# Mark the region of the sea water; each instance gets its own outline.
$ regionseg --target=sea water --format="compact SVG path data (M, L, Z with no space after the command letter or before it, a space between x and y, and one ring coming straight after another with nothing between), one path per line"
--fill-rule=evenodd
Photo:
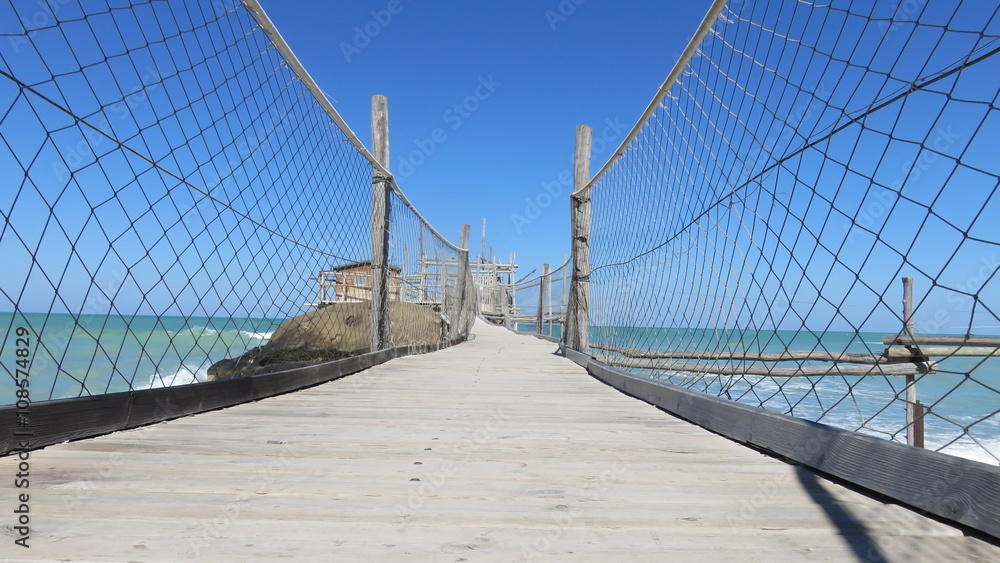
M209 366L267 342L282 319L215 317L181 317L0 313L0 331L5 335L0 352L5 384L0 385L0 405L15 403L16 329L24 325L31 331L30 395L33 402L193 383L206 380ZM841 376L807 377L715 376L674 371L633 369L643 375L777 412L889 439L905 442L905 378L901 376ZM998 465L1000 445L1000 358L955 357L939 359L938 372L917 376L917 396L930 411L925 420L926 448ZM732 331L635 327L591 327L591 342L654 350L721 350L775 352L787 350L825 350L831 352L882 353L881 333L778 331ZM533 332L533 325L521 323L517 329ZM559 325L554 325L552 335L559 337Z
M186 384L207 380L207 370L214 362L242 354L249 349L266 343L280 321L275 319L247 318L182 317L48 314L0 312L0 335L5 335L0 356L5 377L0 389L0 404L14 404L16 329L24 326L31 331L29 376L32 402Z
M901 442L906 442L905 376L853 376L775 377L738 375L726 376L695 374L688 372L629 368L634 373L776 412ZM917 398L929 410L925 418L925 447L953 455L997 465L1000 454L1000 358L950 357L930 359L939 362L936 373L916 375ZM780 352L794 350L881 354L887 348L882 342L883 333L725 330L634 327L591 327L590 341L628 348L655 350ZM823 362L757 362L753 365L777 367L831 365ZM520 323L517 330L532 332L534 324ZM594 350L595 354L621 356L602 350Z

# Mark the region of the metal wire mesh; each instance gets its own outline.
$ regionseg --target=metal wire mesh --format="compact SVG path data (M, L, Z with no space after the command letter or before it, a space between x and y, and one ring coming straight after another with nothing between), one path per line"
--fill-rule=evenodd
M0 2L0 213L5 220L0 235L0 323L11 335L17 327L29 327L38 344L32 357L33 400L74 397L206 380L209 365L267 343L282 320L307 312L328 294L336 300L335 276L325 288L322 274L337 266L371 260L370 229L372 165L326 111L254 16L243 5L196 1L77 2L41 3L13 0ZM13 402L12 386L3 386L0 404ZM434 233L425 236L435 249L447 244ZM0 343L0 353L6 359L15 342ZM395 214L406 214L408 203L396 202ZM368 332L346 340L368 342ZM7 376L14 378L13 366L3 363Z
M591 184L590 350L610 363L684 386L776 411L902 442L915 427L906 420L906 371L910 372L923 408L927 448L995 463L1000 459L1000 368L993 344L977 357L958 356L969 347L931 352L924 348L888 350L882 336L904 337L901 276L915 278L913 327L917 335L1000 335L998 162L997 158L1000 11L993 3L857 2L815 3L791 0L779 2L731 2L624 154Z

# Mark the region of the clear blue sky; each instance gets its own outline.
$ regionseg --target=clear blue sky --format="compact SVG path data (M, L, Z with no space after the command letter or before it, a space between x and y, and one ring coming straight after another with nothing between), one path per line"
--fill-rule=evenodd
M261 0L274 24L359 137L370 144L370 100L375 93L389 96L392 171L411 200L438 230L457 243L460 223L473 225L470 249L478 254L481 218L488 218L490 246L499 258L517 251L522 276L545 261L557 266L569 249L568 210L575 126L587 123L595 128L592 172L606 161L651 99L708 9L708 0L691 3L554 0L465 4L384 0L310 3ZM825 258L796 268L823 285L824 298L851 290L859 271L870 286L843 303L866 315L881 296L896 296L899 275L920 273L918 296L932 286L960 292L958 302L997 293L978 272L996 262L990 221L975 219L997 191L992 159L996 62L991 60L907 99L905 116L892 107L866 117L863 149L848 131L821 148L824 156L788 170L809 189L775 186L770 208L786 209L794 225L823 224L828 238ZM337 258L366 256L368 191L313 190L327 178L289 179L286 166L268 160L234 171L241 148L262 138L254 133L230 143L200 123L222 123L229 132L247 132L243 112L221 117L217 92L181 112L172 104L215 88L224 75L225 56L190 73L155 66L191 47L197 54L217 46L193 33L180 43L167 40L169 19L187 10L184 4L155 2L135 9L150 28L139 26L129 10L95 14L82 23L70 3L58 13L66 26L50 26L52 16L23 0L16 13L0 9L0 58L12 74L136 149L278 230L299 238L295 220L302 208L354 210L360 220L331 221L331 229L308 232L295 252L314 242L335 242ZM185 239L194 202L149 165L114 151L102 157L100 166L90 166L91 152L106 153L113 146L36 96L20 96L8 80L0 104L10 106L2 134L16 141L0 157L12 185L25 184L8 219L17 235L0 240L10 267L0 275L11 302L31 311L67 308L75 311L90 289L74 280L93 279L128 310L132 301L175 302L180 309L207 296L177 295L164 289L155 263L174 263L180 252L162 241L160 220L176 226L166 234ZM989 43L999 36L994 22L984 38L980 31L990 6L966 3L959 9L936 3L915 35L876 24L866 15L836 13L831 21L792 18L785 12L762 3L745 5L766 36L778 21L819 26L810 32L822 57L836 53L836 64L815 64L811 57L781 57L786 49L760 47L768 65L799 60L809 79L766 89L766 97L744 105L741 113L765 123L729 133L724 145L733 153L779 155L785 147L760 148L787 118L794 133L808 135L867 105L961 59L977 42ZM683 193L658 174L639 192L625 175L620 186L597 190L616 199L617 206L594 205L605 232L594 239L624 249L660 248L670 214L700 212L700 205L677 206L666 201ZM280 257L299 268L280 274L304 283L328 258L269 248L269 255L242 256L243 264ZM225 240L239 216L226 213L199 235L216 236L207 246L242 247L240 236ZM833 188L839 216L828 222L811 201ZM211 288L209 269L224 267L200 256L180 260L206 263L192 284ZM880 23L913 15L888 2L872 17ZM721 168L705 176L698 202L731 184L714 180ZM940 292L922 308L967 313ZM927 154L934 130L955 138L940 154ZM247 199L238 174L250 175L267 196ZM203 139L191 144L176 120L207 129ZM886 214L900 179L905 178L908 201ZM820 299L813 288L785 297L807 306ZM243 29L217 28L213 41L237 41ZM181 266L170 271L171 283L186 288L189 274ZM935 215L914 244L914 228L932 207ZM898 324L898 308L883 302L880 310L890 324ZM191 3L207 14L234 1ZM711 137L717 126L683 120ZM844 181L831 171L848 168L858 173ZM266 114L261 131L286 117ZM309 146L328 147L336 143L320 135ZM843 265L836 280L827 275L834 260ZM283 302L302 304L306 296L282 295ZM806 4L789 2L786 9L810 12ZM261 72L277 79L270 58ZM855 218L847 248L837 250ZM737 79L757 82L736 65ZM770 215L770 226L783 226L782 216ZM44 268L34 268L35 256L45 256ZM242 304L242 289L227 295ZM92 207L91 217L70 211ZM691 138L679 129L670 138ZM740 168L739 155L725 162ZM31 166L31 183L20 177ZM991 312L981 324L996 324ZM297 132L322 131L301 125ZM595 253L592 265L608 258ZM169 109L181 117L163 119ZM180 83L198 86L191 94ZM797 285L787 273L781 282Z
M460 223L472 223L471 255L479 254L482 217L488 220L488 243L500 257L516 251L524 274L544 262L559 263L569 248L568 184L557 185L571 173L575 125L593 125L595 144L592 166L595 172L617 147L655 93L711 4L708 0L689 2L615 2L592 0L513 0L469 3L372 0L321 2L261 0L262 6L295 53L357 135L370 147L370 98L376 94L386 95L389 101L391 169L410 200L441 233L457 244ZM474 111L455 112L453 105L467 103ZM543 185L559 195L551 199ZM357 34L367 28L378 35ZM478 92L483 100L466 100ZM533 210L526 201L542 205Z

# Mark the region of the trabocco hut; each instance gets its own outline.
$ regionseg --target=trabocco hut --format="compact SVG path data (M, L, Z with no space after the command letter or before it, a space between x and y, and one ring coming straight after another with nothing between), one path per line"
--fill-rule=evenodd
M372 261L361 261L335 266L330 270L320 271L317 277L317 303L308 305L313 306L321 306L333 303L355 302L370 301L372 292ZM388 288L389 300L398 300L400 287L399 282L401 270L397 267L389 266Z

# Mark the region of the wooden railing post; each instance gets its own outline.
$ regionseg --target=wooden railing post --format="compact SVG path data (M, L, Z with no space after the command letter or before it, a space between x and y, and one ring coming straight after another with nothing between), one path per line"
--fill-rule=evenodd
M392 180L374 169L372 185L372 200L370 230L371 234L371 260L372 272L371 289L371 351L385 350L389 343L388 280L388 265L389 195ZM377 95L372 98L371 116L374 158L387 170L389 165L389 143L387 101L385 96Z
M543 271L541 276L539 279L539 289L538 308L536 316L535 330L535 334L543 334L542 328L544 323L545 315L545 307L547 291L547 287L549 283L550 269L550 264L543 264Z
M571 348L586 353L589 348L589 275L590 203L591 199L589 191L570 196L571 210L572 252L573 265L568 310L565 342ZM574 189L578 191L586 185L590 179L590 164L592 133L592 127L579 124L576 131L576 141L574 161Z
M498 285L500 293L502 317L503 326L510 328L511 326L512 302L511 285L501 283Z
M459 331L463 326L463 316L469 306L467 300L471 298L468 291L470 272L468 243L470 232L470 224L463 224L461 228L460 245L461 251L459 252L458 277L457 283L460 285L459 292L459 305L457 321L458 327L451 338L455 338L459 336Z
M907 441L908 445L924 448L924 426L923 409L918 400L915 383L915 376L911 374L905 376ZM913 281L913 277L903 277L903 308L904 336L911 342L914 336ZM906 347L912 351L919 352L919 348Z

